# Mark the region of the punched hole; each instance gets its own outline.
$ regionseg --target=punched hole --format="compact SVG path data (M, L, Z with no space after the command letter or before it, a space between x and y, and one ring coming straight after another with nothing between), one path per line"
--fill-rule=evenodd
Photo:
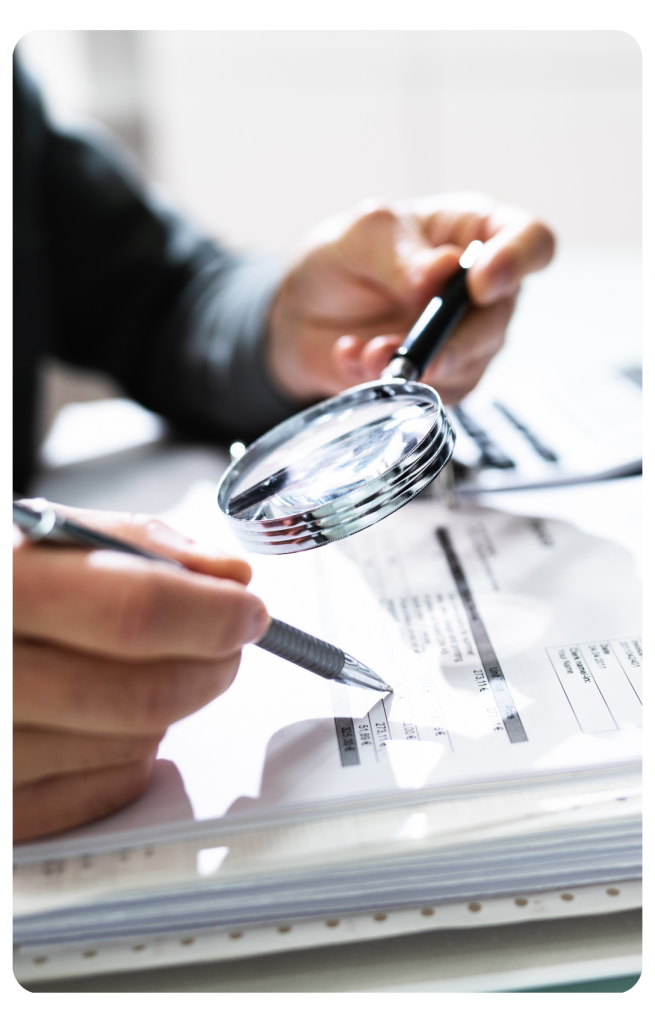
M482 908L482 904L476 901L473 901L468 904L469 911L474 912L479 912Z
M514 901L516 905L522 907L527 905L528 904L528 900L526 898L522 897L517 897Z
M430 907L425 907L421 909L420 913L424 916L431 916L435 913L434 908Z
M618 888L612 887L606 890L607 894L611 896L616 896L620 894L620 890Z
M83 952L83 957L88 958L93 957L97 955L97 951L95 950L87 950Z
M291 931L291 925L282 925L277 928L279 933L287 933Z
M133 951L138 952L143 950L147 947L146 946L145 944L137 944L139 945L134 945L132 948Z
M387 914L385 913L380 912L373 915L375 921L383 921L387 919Z
M230 933L230 938L234 940L239 939L243 936L243 932L241 931L235 931Z
M180 940L180 944L185 945L189 945L191 944L196 940L192 937L188 937Z
M339 923L340 923L338 919L329 919L325 922L327 927L333 928L339 925Z

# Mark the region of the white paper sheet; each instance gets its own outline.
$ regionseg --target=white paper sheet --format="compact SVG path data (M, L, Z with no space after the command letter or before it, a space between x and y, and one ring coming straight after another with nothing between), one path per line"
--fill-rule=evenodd
M254 569L252 589L263 597L271 614L338 645L377 671L394 686L394 694L380 701L365 691L328 682L251 645L245 649L237 679L222 697L170 728L160 747L152 783L141 798L117 813L68 834L83 836L203 819L302 802L488 780L639 762L641 754L640 628L640 585L634 556L624 548L559 521L522 517L468 504L451 511L441 503L416 500L386 520L352 538L314 551L288 556L247 556ZM178 506L161 515L169 524L199 540L243 554L217 513L214 481L198 481ZM443 529L462 574L459 591L436 530ZM460 587L471 590L468 613ZM474 637L470 616L480 617Z
M272 614L339 645L375 669L394 686L394 695L381 701L363 691L327 682L252 646L245 650L239 675L229 691L204 709L172 727L160 748L160 757L176 764L196 819L293 802L620 763L639 759L641 730L639 585L632 556L620 546L586 535L566 523L516 517L488 509L466 507L451 511L437 503L416 501L382 523L350 539L313 552L281 557L252 556L254 590L264 598ZM199 484L166 520L200 539L216 541L219 531L213 484ZM221 539L235 548L228 534Z
M536 378L516 369L486 377L452 414L457 433L454 458L471 473L457 483L460 494L535 487L606 478L640 470L642 455L642 395L639 369L624 371L614 365L592 369L542 372ZM509 460L505 468L496 468L489 462L502 458Z

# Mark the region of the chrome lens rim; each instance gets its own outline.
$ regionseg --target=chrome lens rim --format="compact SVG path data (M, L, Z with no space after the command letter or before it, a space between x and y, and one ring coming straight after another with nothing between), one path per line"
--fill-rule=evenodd
M343 539L375 524L407 503L434 480L451 458L455 441L455 432L436 391L428 385L393 379L359 385L293 416L262 436L228 467L219 483L217 499L220 512L245 550L263 554L283 554L309 550ZM305 511L293 513L282 518L249 520L230 515L228 509L231 498L237 493L240 482L253 466L291 438L315 424L327 414L337 414L356 404L407 394L423 401L427 400L435 407L435 419L429 430L413 449L378 477L346 494Z

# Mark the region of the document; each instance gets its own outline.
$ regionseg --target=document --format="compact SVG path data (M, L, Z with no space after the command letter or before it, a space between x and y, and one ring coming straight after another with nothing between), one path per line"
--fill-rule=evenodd
M415 500L391 517L345 541L294 556L248 556L254 568L252 588L265 600L271 614L337 645L369 665L395 688L386 698L322 679L255 647L247 646L233 687L207 707L171 727L161 746L151 793L114 816L78 831L82 834L132 827L178 815L199 819L372 794L520 778L639 763L641 745L641 691L640 589L632 554L616 544L586 535L564 522L519 517L466 504L452 510L439 502ZM201 540L216 543L220 527L213 483L201 482L165 518L172 525ZM226 532L222 543L239 550Z
M592 367L584 372L562 370L539 374L538 380L526 378L525 373L509 372L487 376L464 401L448 411L458 433L454 455L458 491L462 494L546 486L616 477L642 471L642 411L641 367Z
M395 688L386 697L321 679L256 647L246 647L237 679L222 697L170 728L161 746L150 786L136 802L97 822L15 851L15 933L21 977L83 971L86 955L119 956L129 967L136 951L175 939L169 962L176 962L183 944L216 932L225 947L246 928L272 924L281 931L301 919L338 922L341 915L386 913L390 907L433 908L444 903L517 893L527 906L529 894L575 886L614 885L641 876L640 783L642 668L638 580L631 552L558 521L523 517L465 504L453 510L435 501L417 499L376 526L337 544L293 556L253 556L253 589L265 599L271 614L337 644L373 668ZM162 518L205 543L217 543L221 530L213 482L204 481ZM220 542L238 550L226 532Z

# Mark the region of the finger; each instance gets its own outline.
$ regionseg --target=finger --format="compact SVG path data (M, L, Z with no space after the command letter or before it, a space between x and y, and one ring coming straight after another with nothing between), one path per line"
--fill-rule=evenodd
M14 552L14 627L16 633L119 658L224 658L238 651L246 643L258 639L266 630L269 619L262 601L236 582L194 572L185 572L151 561L112 551L84 551L26 544Z
M235 678L239 663L239 655L220 661L166 661L141 664L102 659L46 645L18 642L14 646L14 721L17 725L50 727L54 729L136 736L159 736L171 723L189 715L224 692Z
M501 204L482 194L470 193L451 193L419 200L409 205L415 212L422 230L433 246L439 246L447 242L454 243L464 248L476 238L486 243L468 275L468 285L472 300L479 305L486 305L515 292L523 276L543 268L551 261L555 248L555 239L551 229L528 212L506 204Z
M488 365L488 359L482 359L475 363L471 363L464 374L457 380L451 381L436 388L445 406L452 406L457 404L465 398L477 385L481 379Z
M421 230L416 217L405 215L390 207L379 206L362 214L345 234L339 244L341 258L347 268L361 279L370 282L376 289L393 297L409 316L442 288L456 269L462 250L448 240L438 247L432 246ZM381 302L378 296L377 308Z
M476 304L486 306L516 291L523 277L546 266L552 258L555 248L555 237L546 225L527 216L515 215L492 236L469 271L467 282L470 295Z
M337 339L332 350L332 356L334 368L341 381L353 384L361 382L361 352L366 343L364 338L352 335L346 335Z
M443 401L448 404L454 400L451 396L458 395L457 400L469 392L479 380L489 362L502 346L507 328L516 300L516 296L502 301L487 309L478 308L470 310L437 357L432 362L421 379L437 389ZM378 379L391 360L403 339L402 335L383 335L366 342L360 339L353 339L354 344L347 343L350 377L357 375L356 383ZM335 348L335 362L339 356L338 344Z
M403 334L382 335L367 342L364 338L353 336L345 336L337 340L333 348L333 359L336 370L347 387L368 381L378 379L402 341Z
M433 285L445 282L454 270L463 250L446 240L437 250L426 238L416 217L397 208L377 203L365 203L352 212L348 221L341 218L333 224L328 238L311 240L318 245L303 258L303 274L292 274L286 285L289 303L311 311L312 322L323 326L344 327L344 314L350 309L352 329L363 328L391 321L421 300L428 272Z
M426 371L423 380L435 388L446 405L455 404L467 395L478 383L491 360L499 350L504 342L506 327L511 315L513 300L509 299L487 310L479 309L473 310L466 316L470 323L462 322L460 335L451 339L452 347L446 346L441 354ZM475 334L469 343L467 336L470 331Z
M91 528L119 538L144 549L179 561L192 570L223 578L229 578L246 586L253 576L251 568L245 560L217 549L211 550L173 529L156 518L146 515L81 509L52 504L61 515L75 520Z
M516 301L516 295L498 302L489 308L472 308L466 315L438 354L427 367L422 379L439 390L460 386L463 379L468 378L470 368L481 363L486 366L502 346L506 332Z
M154 761L154 754L138 761L125 765L51 778L17 787L14 791L14 841L24 841L64 830L105 816L136 799L147 786Z
M164 733L153 736L106 736L19 727L13 730L13 785L17 786L48 777L123 765L142 760L155 754Z

